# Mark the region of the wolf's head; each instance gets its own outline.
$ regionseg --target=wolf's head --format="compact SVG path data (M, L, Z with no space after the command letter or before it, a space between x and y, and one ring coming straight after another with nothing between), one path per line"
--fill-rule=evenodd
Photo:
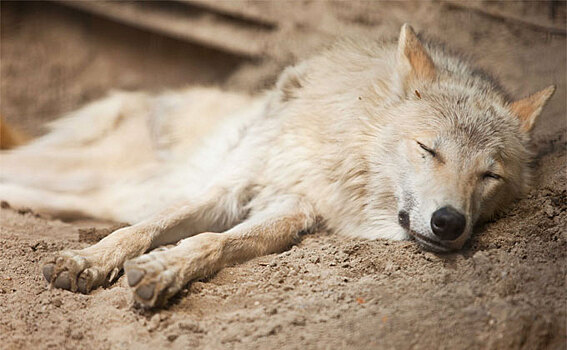
M394 149L388 166L397 197L399 224L421 245L436 251L446 251L460 248L471 234L474 223L488 218L526 190L530 181L529 163L531 159L528 149L529 133L542 109L554 90L553 85L522 100L510 103L490 79L432 45L422 43L409 25L403 25L398 44L396 76L393 80L401 100L389 107L390 117L404 116L388 128L389 146Z

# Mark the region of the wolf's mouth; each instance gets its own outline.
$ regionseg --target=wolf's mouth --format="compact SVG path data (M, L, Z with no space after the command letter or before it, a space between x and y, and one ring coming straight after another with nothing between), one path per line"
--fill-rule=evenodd
M451 251L451 249L443 245L439 242L418 233L410 229L408 232L413 239L422 247L429 250L436 252L442 252L442 253Z

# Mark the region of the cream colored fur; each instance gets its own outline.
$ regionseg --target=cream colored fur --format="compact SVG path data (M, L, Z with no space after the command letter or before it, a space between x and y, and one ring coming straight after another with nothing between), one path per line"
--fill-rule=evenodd
M346 42L283 72L274 91L254 97L205 88L195 88L153 96L137 93L116 92L54 123L51 132L23 147L1 154L0 197L15 205L24 205L61 216L93 216L133 224L110 235L98 243L83 250L62 252L44 267L44 275L55 287L84 292L113 281L123 266L137 302L150 307L163 303L189 281L216 272L224 265L283 250L320 223L337 234L368 239L407 239L411 237L426 248L441 251L459 249L470 235L476 221L488 218L526 190L530 181L528 141L530 128L553 91L553 87L512 104L492 81L471 67L468 63L435 45L419 40L409 25L403 25L398 43L369 41ZM448 205L463 213L467 223L464 233L450 242L437 239L429 224L433 211ZM403 212L409 223L399 224ZM178 242L174 248L155 248Z

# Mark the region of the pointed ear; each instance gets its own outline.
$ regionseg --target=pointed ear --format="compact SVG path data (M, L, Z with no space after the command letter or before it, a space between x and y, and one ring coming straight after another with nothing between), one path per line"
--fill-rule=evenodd
M302 89L306 79L307 74L308 64L305 62L295 66L290 66L285 69L280 75L276 84L277 90L281 92L281 97L282 103L292 99L298 95L298 91Z
M402 26L399 38L397 51L398 59L398 74L405 88L409 82L414 79L423 80L434 80L437 74L434 63L426 51L410 25L406 23Z
M525 98L514 102L509 105L509 107L513 114L519 118L522 131L529 132L533 127L537 118L540 114L544 106L548 100L553 94L556 86L552 85Z

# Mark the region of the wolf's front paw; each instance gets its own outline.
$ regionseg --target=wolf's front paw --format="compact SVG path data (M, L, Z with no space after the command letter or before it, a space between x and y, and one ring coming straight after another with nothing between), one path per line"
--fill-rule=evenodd
M111 268L105 268L96 264L97 258L83 251L63 251L54 260L47 263L43 266L43 274L47 281L54 287L69 290L75 292L88 293L96 287L110 283L117 277L119 270L117 267Z
M134 299L143 306L149 307L160 306L164 304L168 299L179 291L183 285L183 280L180 274L181 266L181 259L176 259L176 252L172 249L162 248L125 262L124 267L129 286L134 289Z

